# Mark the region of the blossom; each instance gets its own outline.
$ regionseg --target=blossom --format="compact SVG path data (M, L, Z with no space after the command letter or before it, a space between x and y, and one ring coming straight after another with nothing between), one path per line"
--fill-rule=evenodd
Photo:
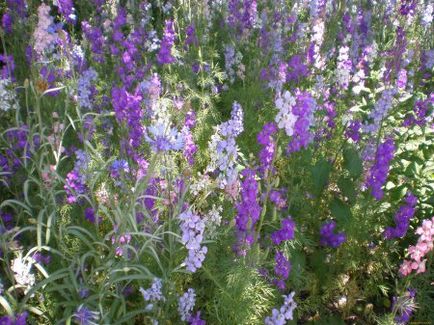
M410 259L404 260L400 267L399 271L403 276L407 276L415 270L417 274L418 273L424 273L426 270L426 265L425 267L426 260L425 256L434 249L434 216L430 219L423 220L422 225L418 227L415 233L419 235L419 237L416 246L409 245L408 252Z
M82 304L77 308L73 316L75 321L80 325L96 325L99 319L99 313L94 311L92 311Z
M57 0L57 5L59 9L59 11L68 23L73 24L75 23L77 18L74 12L76 10L73 6L73 1L71 0Z
M284 304L279 308L281 309L273 309L272 311L272 315L265 318L265 325L285 325L288 320L292 320L293 318L293 313L297 305L295 301L293 299L295 292L291 292L291 293L287 295L283 295L284 300Z
M197 269L201 267L206 255L207 251L207 247L201 245L204 236L205 224L204 220L198 215L190 211L186 211L182 213L178 217L181 221L180 226L182 234L181 238L182 242L188 250L188 255L184 261L185 264L188 271L194 273Z
M50 16L50 7L43 3L38 7L38 23L35 29L33 36L35 41L34 46L34 51L42 57L46 53L51 53L59 40L59 38L56 32L57 28L54 22L53 17Z
M12 261L11 265L11 269L14 275L14 278L17 284L24 287L24 293L26 294L34 285L36 280L35 275L30 271L35 261L30 257L23 257L21 251L18 256Z
M162 280L158 278L154 278L150 288L146 289L146 290L142 288L139 289L143 296L144 300L148 302L149 301L153 302L158 301L165 301L165 297L162 293Z
M371 189L371 193L377 201L383 199L384 193L382 187L385 182L387 178L390 164L394 156L395 150L395 145L393 140L389 138L378 146L375 157L375 164L371 167L366 184Z
M182 321L189 321L192 315L192 312L195 305L196 298L196 294L194 288L190 288L179 298L178 303L178 312L180 316Z
M171 53L172 47L174 43L175 39L174 23L173 20L166 20L165 25L163 39L161 43L160 49L157 55L157 61L160 65L173 63L175 60Z
M89 110L92 108L91 100L92 96L95 92L95 88L93 85L98 76L96 72L93 68L89 68L88 70L84 71L78 80L77 85L77 94L78 102L80 106Z
M282 242L287 240L291 240L294 239L295 223L290 216L287 218L282 220L281 223L281 228L271 234L271 239L273 243L273 244L278 245Z
M247 249L254 243L254 227L260 216L261 210L262 210L258 199L259 190L257 181L255 179L255 172L250 169L245 169L242 173L244 179L241 184L241 201L236 205L237 213L235 219L237 238L237 242L234 248L239 255L245 255Z
M15 90L12 86L11 80L7 78L8 79L0 79L0 109L4 111L15 110L19 109L18 108L18 102Z
M322 225L320 231L320 237L321 235L320 244L323 246L329 246L334 248L338 247L343 244L346 240L346 236L343 232L335 233L334 232L334 231L336 227L336 223L335 221L331 221Z
M221 189L233 185L237 182L238 172L236 169L236 164L238 156L238 148L236 144L236 137L244 130L243 125L243 111L241 105L234 101L232 108L231 115L231 119L222 123L216 127L216 130L209 143L210 156L211 160L207 168L208 173L209 172L219 171L218 182Z
M262 147L259 153L259 157L261 164L261 169L264 171L270 168L272 162L274 158L275 149L276 145L272 137L277 131L277 125L271 122L264 125L263 128L257 137L258 142Z
M284 290L286 286L284 281L288 278L291 268L291 264L286 258L281 251L277 251L275 257L275 265L274 269L276 276L276 280L275 278L274 282L277 286L279 289Z
M27 323L28 311L24 312L15 316L6 316L0 317L0 324L3 325L26 325Z
M156 152L173 150L177 151L182 149L184 144L184 138L181 132L174 128L172 128L164 122L157 122L157 123L148 127L145 137L145 140L150 144L153 151Z
M387 227L384 232L384 236L386 239L399 238L404 237L406 233L409 226L410 220L415 214L415 207L417 203L417 199L412 193L408 193L405 200L405 205L401 206L395 215L394 219L397 227Z
M279 95L275 101L275 105L279 111L278 112L275 118L276 123L280 129L284 129L288 136L292 136L294 132L294 127L298 117L294 115L292 111L293 106L296 104L296 100L289 91L285 91L282 95Z

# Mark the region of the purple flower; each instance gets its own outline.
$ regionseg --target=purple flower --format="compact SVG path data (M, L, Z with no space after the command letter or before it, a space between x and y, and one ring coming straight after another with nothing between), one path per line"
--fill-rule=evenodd
M331 221L326 223L321 226L320 233L320 244L323 246L329 246L335 248L339 247L341 245L346 241L346 237L344 233L342 232L338 233L334 233L334 231L336 227L336 223L335 221Z
M26 325L27 323L28 312L24 312L20 314L18 314L15 316L6 316L0 317L0 324L3 325Z
M272 122L265 124L262 130L257 137L258 142L262 147L259 153L259 157L261 164L261 171L266 172L264 171L270 168L273 160L276 146L274 141L272 137L277 131L277 125Z
M200 316L201 312L199 311L194 315L196 316L191 316L189 321L190 323L190 325L206 325L206 322L200 318Z
M85 209L85 216L86 220L87 220L92 223L94 223L96 222L96 218L94 209L90 207L89 207Z
M360 121L358 120L353 120L355 121L351 121L347 128L345 132L346 137L351 139L356 143L360 141L360 130L362 125Z
M8 34L12 33L12 26L13 20L11 16L7 11L3 16L2 19L2 26L6 34Z
M272 242L276 245L279 245L281 242L294 239L295 225L295 223L290 216L287 218L282 220L281 223L281 228L271 234L271 238Z
M171 54L172 47L174 43L175 39L174 23L173 20L166 20L165 25L163 39L161 43L160 49L157 55L157 61L160 65L174 63L175 59Z
M80 305L77 309L73 316L76 322L81 325L96 325L99 318L99 313L97 312L92 311L83 305Z
M281 290L285 290L286 286L285 281L288 277L291 270L291 263L289 262L281 251L277 251L275 257L275 265L274 270L277 278L273 281L278 287Z
M190 288L179 298L178 303L178 312L180 316L182 321L186 321L190 320L195 305L196 299L196 294L194 288Z
M236 205L237 215L235 219L238 242L235 247L236 252L240 255L245 255L248 248L253 244L254 238L254 227L259 218L261 212L261 208L258 201L259 190L257 181L255 179L255 172L249 168L242 171L244 178L241 185L241 201Z
M191 24L187 26L186 30L186 34L185 47L187 47L191 45L196 46L198 45L198 40L197 38L194 24Z
M189 272L193 273L201 267L206 255L207 251L207 247L201 245L204 236L205 224L202 218L198 215L194 214L190 211L185 211L178 216L181 221L180 226L182 234L182 242L188 250L188 255L184 261L186 267Z
M265 318L265 320L264 324L267 325L283 325L287 323L287 320L292 320L293 318L293 312L297 306L296 302L293 299L295 292L291 292L291 293L285 296L286 295L283 296L284 300L284 304L279 308L281 309L273 309L272 311L272 315Z
M399 238L404 237L407 232L409 226L410 220L415 214L415 208L417 204L417 198L412 193L408 193L405 199L405 205L401 206L394 216L394 220L396 225L395 227L387 227L383 234L386 239Z
M75 24L76 20L77 19L75 14L74 13L75 10L73 6L74 5L72 0L57 0L59 11L68 23L73 24Z
M387 178L390 164L394 156L395 149L395 145L393 139L388 139L382 143L378 146L375 158L375 164L371 167L367 181L367 186L371 189L371 193L377 201L383 199L384 193L382 187L385 182Z

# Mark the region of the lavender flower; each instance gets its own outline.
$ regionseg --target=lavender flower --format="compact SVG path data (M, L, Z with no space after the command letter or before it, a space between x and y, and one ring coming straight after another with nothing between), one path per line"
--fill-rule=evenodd
M375 103L374 108L369 115L370 120L371 118L371 123L363 127L364 132L373 134L377 133L380 127L383 120L387 115L392 106L393 97L396 92L396 89L387 89L382 92L380 99Z
M336 74L337 82L340 87L345 90L348 89L349 84L351 77L352 68L352 64L351 60L349 56L349 48L348 46L344 46L339 49L339 55L337 59L337 63Z
M201 245L204 236L205 224L199 215L194 214L190 211L185 211L178 216L181 221L180 227L182 234L182 242L188 250L188 255L184 262L188 271L194 273L197 269L201 267L206 255L207 251L207 247Z
M99 323L97 323L99 319L99 313L94 311L92 311L82 304L77 309L73 316L74 316L74 320L80 325L96 325Z
M179 298L178 303L178 312L180 316L182 321L189 321L192 315L192 312L195 305L196 298L196 294L194 288L190 288Z
M375 161L374 165L370 169L368 178L366 184L371 189L371 193L377 201L383 199L384 193L382 187L385 182L387 178L390 164L394 156L395 149L395 145L393 139L388 139L379 145L375 157Z
M269 316L265 318L265 325L285 325L288 320L292 320L293 318L293 312L297 306L296 302L293 299L295 292L293 292L285 296L283 296L284 298L284 304L280 307L279 311L278 309L273 309L272 312L272 316Z
M401 206L394 216L394 220L396 225L395 227L387 227L383 234L386 239L399 238L404 237L407 232L409 226L410 220L415 214L415 208L417 204L417 199L412 193L408 193L405 199L405 205Z
M335 248L339 247L341 245L346 241L346 237L344 233L343 232L337 233L335 235L334 231L336 227L336 223L335 221L331 221L326 223L321 226L320 233L321 238L319 243L323 246L329 246Z
M8 34L12 33L12 28L13 20L11 15L7 12L2 16L2 27L4 30L6 34Z
M0 324L5 325L26 325L27 323L28 312L24 312L20 314L18 314L15 316L6 316L0 317Z

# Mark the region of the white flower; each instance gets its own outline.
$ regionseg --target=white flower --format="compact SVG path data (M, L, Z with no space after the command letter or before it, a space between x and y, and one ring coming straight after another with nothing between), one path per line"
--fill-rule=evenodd
M23 258L21 251L18 257L13 260L11 264L11 270L13 271L15 280L17 284L25 287L25 295L35 283L35 275L31 271L32 266L35 261L31 257Z

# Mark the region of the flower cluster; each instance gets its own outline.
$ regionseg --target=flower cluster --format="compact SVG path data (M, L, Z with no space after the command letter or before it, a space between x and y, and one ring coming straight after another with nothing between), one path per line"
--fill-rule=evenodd
M421 273L425 272L425 268L426 258L424 258L434 247L434 217L430 219L423 220L422 225L417 228L416 232L419 236L416 246L409 246L408 251L411 260L406 260L402 263L399 271L403 276L407 276L414 270L416 270L416 273Z
M150 288L146 289L146 290L141 287L140 287L139 291L140 291L143 297L146 302L151 302L146 306L146 310L150 310L154 307L153 303L160 301L165 301L165 298L162 292L162 283L161 279L157 278L154 278Z
M380 98L375 104L373 109L368 116L371 121L370 124L363 125L363 131L366 133L375 134L379 131L381 124L383 120L387 115L392 106L393 101L393 97L396 93L396 89L385 89L382 93Z
M334 248L338 247L343 244L346 240L346 236L343 232L335 233L334 232L336 227L336 223L335 221L331 221L322 225L320 231L320 244L323 246L329 246Z
M99 317L99 313L91 310L82 304L77 309L73 315L75 321L80 325L97 325L98 323Z
M187 160L190 165L194 165L194 156L197 150L197 146L194 141L193 136L191 129L195 126L196 122L196 116L194 112L195 111L190 111L186 114L184 126L182 129L181 133L183 134L184 140L184 146L183 153Z
M77 18L74 12L75 12L75 8L73 6L73 1L71 0L56 0L57 3L59 11L68 23L73 24L75 23Z
M141 144L144 137L144 128L142 124L143 116L143 112L141 108L141 103L142 97L138 94L131 94L127 91L125 87L118 88L114 87L112 90L112 103L115 113L116 118L120 124L124 123L128 127L129 133L129 143L133 148L137 148Z
M185 138L181 132L176 129L171 127L164 121L160 121L152 125L147 128L145 136L145 140L149 143L153 151L156 152L167 151L172 150L177 151L182 149L184 145Z
M400 325L407 324L412 316L415 309L415 304L414 302L416 294L416 290L414 289L408 288L404 294L404 295L398 297L394 296L392 303L392 311L395 311L396 315L394 319L396 323Z
M237 181L238 175L236 168L236 164L238 156L238 148L236 144L236 138L243 130L243 111L241 105L234 101L231 113L231 119L217 126L215 134L213 135L209 144L209 149L211 157L211 160L207 168L207 172L213 172L217 170L219 171L218 181L220 188L232 185Z
M189 321L192 316L192 312L194 308L196 300L196 294L194 289L193 288L189 288L179 299L178 304L178 311L182 321Z
M394 220L396 225L395 227L387 227L383 234L386 239L399 238L404 237L407 232L409 226L410 220L415 214L415 208L417 203L417 199L412 193L408 193L405 199L405 205L401 206L394 216Z
M298 118L294 124L293 132L292 137L288 145L288 152L296 152L302 149L307 147L309 143L314 139L310 131L310 128L314 121L314 117L313 114L316 108L316 102L309 92L305 92L297 91L296 96L296 105L292 109L292 113Z
M15 281L18 285L23 286L25 295L30 289L34 285L36 280L35 276L31 271L32 266L36 262L30 257L23 257L21 251L18 256L12 261L11 265L11 269L13 273Z
M245 169L242 173L244 179L241 185L241 201L236 205L237 213L235 220L237 236L237 243L235 247L236 252L240 255L245 255L247 250L253 243L255 239L254 236L255 233L254 228L256 223L259 219L261 211L261 207L258 201L258 193L259 195L258 183L255 179L256 173L250 169Z
M292 110L296 103L296 98L292 96L289 91L285 91L283 94L278 96L275 101L275 105L278 110L278 112L275 118L275 121L280 129L284 129L288 136L292 136L294 133L294 127L298 117L293 114Z
M125 233L118 236L114 235L111 237L111 241L112 245L117 245L115 249L115 255L119 257L122 256L128 257L127 255L127 251L124 246L129 245L131 241L132 237L130 233Z
M281 228L271 234L271 239L273 243L273 244L278 245L284 241L294 239L295 226L295 222L293 221L291 217L290 217L283 219L281 222Z
M77 202L78 195L86 193L87 189L86 182L88 177L87 172L89 161L89 157L87 153L81 150L78 150L75 152L76 156L76 161L73 170L68 173L66 177L66 183L64 187L67 195L67 201L70 205Z
M336 76L338 85L344 89L348 89L349 84L351 79L352 65L351 58L350 60L349 53L349 48L348 46L344 46L339 49L339 55L337 59L337 63Z
M416 100L414 107L414 114L407 116L402 125L408 127L412 126L417 125L422 127L432 120L433 116L430 114L430 107L432 107L434 103L434 95L431 95L431 97L424 100Z
M264 172L270 168L274 157L276 146L275 142L273 140L272 136L277 132L277 128L276 124L271 122L264 125L263 129L260 132L257 137L258 142L262 147L259 153L259 158L261 165L261 170Z
M180 227L182 232L182 242L188 250L188 255L184 262L188 271L194 273L197 269L201 267L206 255L207 251L207 247L201 245L203 238L205 227L205 223L198 214L197 215L190 211L185 211L178 216L181 221Z
M38 55L42 57L46 54L52 53L59 40L57 33L58 26L54 22L53 17L50 16L50 7L43 3L38 7L38 23L33 35L35 43L34 44L34 49Z
M9 325L26 325L27 323L28 312L24 312L15 316L4 316L0 317L0 324Z
M18 104L15 90L13 89L11 81L8 77L7 79L0 79L0 110L7 111L11 110L15 110L18 108Z
M386 180L388 175L389 169L390 164L394 156L395 150L395 145L393 139L388 139L380 144L377 149L375 157L375 164L371 167L366 184L371 190L371 193L376 200L380 200L383 198L384 194L382 187Z
M173 63L175 60L171 53L173 44L174 44L175 38L174 24L173 20L166 20L165 25L163 38L160 49L157 55L157 61L160 65Z
M226 45L224 54L225 58L225 71L231 85L234 83L237 75L240 79L244 79L244 65L242 64L242 60L243 56L242 56L241 52L235 50L235 48L231 45Z
M277 209L283 209L287 207L287 203L284 197L285 193L285 190L271 190L269 194L269 198L272 203L274 204Z
M93 84L98 76L96 72L93 68L89 68L88 70L84 71L78 80L77 85L77 96L78 102L80 106L89 110L92 108L91 104L91 100L92 96L96 91L96 90Z
M291 263L289 262L281 251L277 251L275 255L275 265L274 270L276 275L276 279L273 280L274 284L281 290L285 290L286 286L285 282L288 277L291 270Z
M293 298L295 294L295 292L293 292L285 296L283 296L284 300L284 304L281 306L279 310L277 309L273 309L272 311L272 315L265 318L265 320L264 324L267 325L282 325L286 324L288 320L292 320L293 318L293 313L297 305Z

